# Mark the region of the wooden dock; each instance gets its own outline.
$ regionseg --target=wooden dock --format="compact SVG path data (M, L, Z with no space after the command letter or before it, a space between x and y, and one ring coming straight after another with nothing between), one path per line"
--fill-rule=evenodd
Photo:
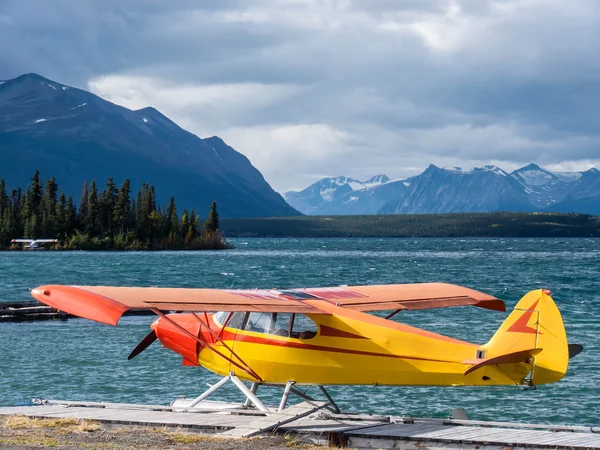
M76 317L64 312L60 311L36 301L19 301L15 302L0 302L0 322L19 322L43 320L64 320ZM128 311L123 315L153 315L154 313L149 309L137 309Z
M239 408L235 409L198 409L183 411L167 406L85 402L50 401L34 406L0 407L0 415L22 415L41 418L72 418L98 421L107 426L142 426L163 427L193 432L218 434L224 437L236 438L266 435L276 433L293 435L295 440L324 445L338 445L361 449L384 448L436 449L443 448L499 449L510 448L600 449L600 428L539 425L504 423L349 414L334 414L323 410L327 403L307 401L287 408L282 412L267 414L256 410Z
M0 322L15 322L39 320L49 320L66 319L69 315L36 301L21 301L19 302L0 302Z

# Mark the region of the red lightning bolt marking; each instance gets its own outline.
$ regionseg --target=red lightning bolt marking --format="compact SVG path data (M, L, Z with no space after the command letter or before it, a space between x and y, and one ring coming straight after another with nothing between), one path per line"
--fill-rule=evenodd
M530 308L530 309L524 312L510 327L507 331L510 332L515 332L535 334L539 332L534 328L529 327L528 323L532 315L535 311L534 310L539 302L539 298ZM543 334L540 331L539 334Z

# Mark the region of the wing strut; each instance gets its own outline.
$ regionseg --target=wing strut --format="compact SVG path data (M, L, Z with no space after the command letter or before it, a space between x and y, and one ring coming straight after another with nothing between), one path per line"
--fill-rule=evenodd
M402 308L394 310L392 313L391 313L386 316L385 319L390 319L402 310L404 308Z
M195 336L183 327L171 319L161 311L153 307L152 311L159 316L193 339L200 343L202 345L208 347L212 351L240 369L247 373L261 382L264 380L257 374L244 362L220 339L218 340L247 367L241 365L232 359L223 354L216 349L209 343ZM200 319L201 324L207 326L201 321ZM212 330L209 329L213 334Z
M228 346L223 339L210 328L207 323L204 323L200 317L194 312L191 313L197 320L200 324L202 328L203 325L209 332L214 339L223 345L226 349L230 351L232 355L236 357L243 366L247 369L246 372L250 374L262 382L262 380L256 373L238 354L233 351L233 349ZM206 311L204 314L206 315Z

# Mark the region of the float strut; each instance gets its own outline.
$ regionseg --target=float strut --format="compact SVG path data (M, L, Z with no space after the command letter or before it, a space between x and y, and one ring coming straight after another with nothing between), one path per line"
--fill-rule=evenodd
M269 412L270 410L257 398L255 394L251 392L245 384L238 378L232 374L228 377L238 388L259 410L265 412Z
M223 378L218 382L212 386L206 391L195 399L190 402L186 407L187 408L191 408L195 406L199 403L201 402L218 389L226 383L230 378L229 376Z
M278 412L282 412L284 409L291 391L292 387L295 383L294 381L288 381L288 382L285 387L284 392L279 405Z
M259 383L258 382L253 382L251 386L250 391L255 395L259 385ZM249 398L247 398L243 406L246 407L250 407L252 403Z
M321 391L325 396L329 402L331 407L334 409L335 413L340 414L341 414L341 411L338 406L323 385L319 385L319 388Z

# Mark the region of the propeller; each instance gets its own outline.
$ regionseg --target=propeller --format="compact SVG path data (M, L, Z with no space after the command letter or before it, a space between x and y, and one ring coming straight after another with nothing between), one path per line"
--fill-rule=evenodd
M569 358L570 359L582 352L584 348L582 345L578 344L568 344L568 348Z
M157 338L156 332L153 329L149 334L142 339L142 340L134 349L130 354L127 359L130 360L142 352L156 340Z

